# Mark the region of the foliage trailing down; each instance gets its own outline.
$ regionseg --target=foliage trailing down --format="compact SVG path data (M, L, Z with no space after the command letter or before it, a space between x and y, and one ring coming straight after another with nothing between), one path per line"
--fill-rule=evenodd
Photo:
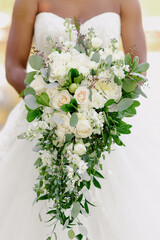
M93 28L88 29L88 33L84 36L81 32L81 28L75 18L75 24L71 24L71 19L65 19L64 24L66 31L68 34L68 39L64 40L61 36L58 43L54 43L50 37L47 38L49 47L51 52L47 59L41 55L36 54L29 57L29 62L34 71L28 73L25 80L26 88L20 95L24 97L27 113L27 121L30 122L30 128L19 136L20 139L26 139L32 142L36 137L37 143L33 150L38 152L38 158L34 164L38 171L38 177L34 189L37 195L37 201L50 201L50 206L47 213L50 217L48 221L53 223L53 231L46 240L57 239L56 228L57 221L63 226L63 230L68 229L68 239L88 239L87 234L87 230L83 224L79 219L79 215L87 215L91 212L92 200L88 197L92 183L97 189L101 189L101 182L104 178L102 173L103 165L103 160L106 156L105 152L111 153L113 143L121 146L125 146L120 137L123 134L130 134L132 126L123 120L127 117L132 117L136 115L136 109L141 103L137 100L140 95L146 97L145 93L141 90L141 85L148 80L141 74L149 68L149 63L143 63L139 65L139 58L135 56L133 62L129 53L125 57L118 54L117 47L117 41L112 39L107 47L103 47L103 41L96 36Z

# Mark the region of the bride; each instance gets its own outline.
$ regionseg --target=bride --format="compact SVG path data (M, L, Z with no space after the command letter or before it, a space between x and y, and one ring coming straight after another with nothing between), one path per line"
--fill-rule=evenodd
M94 189L91 193L92 200L98 207L92 208L91 215L83 220L88 230L89 234L88 239L93 240L160 240L160 217L159 170L159 166L155 159L158 159L158 137L151 140L150 116L148 107L143 99L142 106L134 120L130 120L133 125L133 131L131 136L122 138L127 147L121 149L118 147L108 155L104 165L104 170L105 179L102 183L102 190ZM27 62L33 40L38 50L45 52L46 37L50 35L55 41L60 36L65 36L63 22L66 17L71 18L73 23L74 16L80 20L82 31L90 27L94 27L96 34L105 41L114 38L119 39L121 34L125 54L130 53L138 55L142 63L146 60L146 50L144 34L142 26L140 6L137 0L67 0L52 1L50 0L16 0L13 12L13 18L8 42L6 58L6 74L8 82L20 93L25 88L24 81L26 73ZM36 158L35 154L32 150L32 145L25 141L21 141L17 139L17 135L27 129L29 123L26 122L26 111L22 99L11 113L5 126L0 134L0 206L0 239L7 240L46 240L47 235L50 231L50 227L45 223L40 221L41 216L45 215L45 204L39 203L32 206L35 196L33 189L36 177L36 172L33 165ZM68 240L66 232L62 231L61 226L58 226L58 240ZM155 119L155 126L159 123ZM136 44L137 51L133 46Z

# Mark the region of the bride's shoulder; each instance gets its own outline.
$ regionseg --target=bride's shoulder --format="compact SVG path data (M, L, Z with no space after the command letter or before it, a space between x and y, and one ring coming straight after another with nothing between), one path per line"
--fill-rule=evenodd
M30 12L31 15L33 12L37 12L38 10L38 0L15 0L14 7L14 11L18 12L19 14L23 16L23 14Z
M130 16L135 14L139 14L141 11L140 3L139 0L120 0L121 12L122 17L124 15L130 15Z

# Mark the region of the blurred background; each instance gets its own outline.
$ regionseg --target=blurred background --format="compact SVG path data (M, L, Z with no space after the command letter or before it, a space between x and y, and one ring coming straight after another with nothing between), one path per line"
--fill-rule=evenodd
M14 2L14 0L0 0L0 130L4 125L6 120L9 113L18 102L20 100L18 95L14 89L6 82L4 65L5 59L6 41L7 41L9 29L11 21L12 10ZM148 61L152 63L151 68L153 65L154 69L151 71L154 72L154 78L156 77L159 82L160 78L158 80L158 63L160 60L160 0L140 0L141 5L142 9L143 19L143 23L146 36L148 53ZM153 77L153 73L150 77L151 78Z

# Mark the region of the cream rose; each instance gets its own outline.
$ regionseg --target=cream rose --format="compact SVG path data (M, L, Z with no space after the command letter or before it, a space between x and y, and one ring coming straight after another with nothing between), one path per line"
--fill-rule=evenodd
M74 149L74 153L80 155L80 156L85 154L86 152L86 148L84 144L78 143L76 145L75 143Z
M85 138L89 137L92 133L92 129L90 124L88 120L82 120L80 121L79 121L76 127L76 131L78 135L79 136L83 138Z
M52 106L55 108L60 108L62 105L67 104L70 102L72 96L71 96L67 90L63 90L59 92L57 92L57 93L54 97L52 102Z
M83 104L87 102L89 97L89 89L88 91L87 87L83 86L79 87L78 87L75 92L75 95L74 96L78 103L79 104Z
M45 89L46 83L43 79L44 78L40 75L39 75L37 76L36 76L35 80L32 81L30 85L30 87L31 87L39 94Z
M71 129L70 124L70 119L69 114L67 114L63 112L55 112L53 116L57 116L58 117L64 121L64 123L62 123L58 124L58 129L64 131L66 134L68 132L69 133Z

